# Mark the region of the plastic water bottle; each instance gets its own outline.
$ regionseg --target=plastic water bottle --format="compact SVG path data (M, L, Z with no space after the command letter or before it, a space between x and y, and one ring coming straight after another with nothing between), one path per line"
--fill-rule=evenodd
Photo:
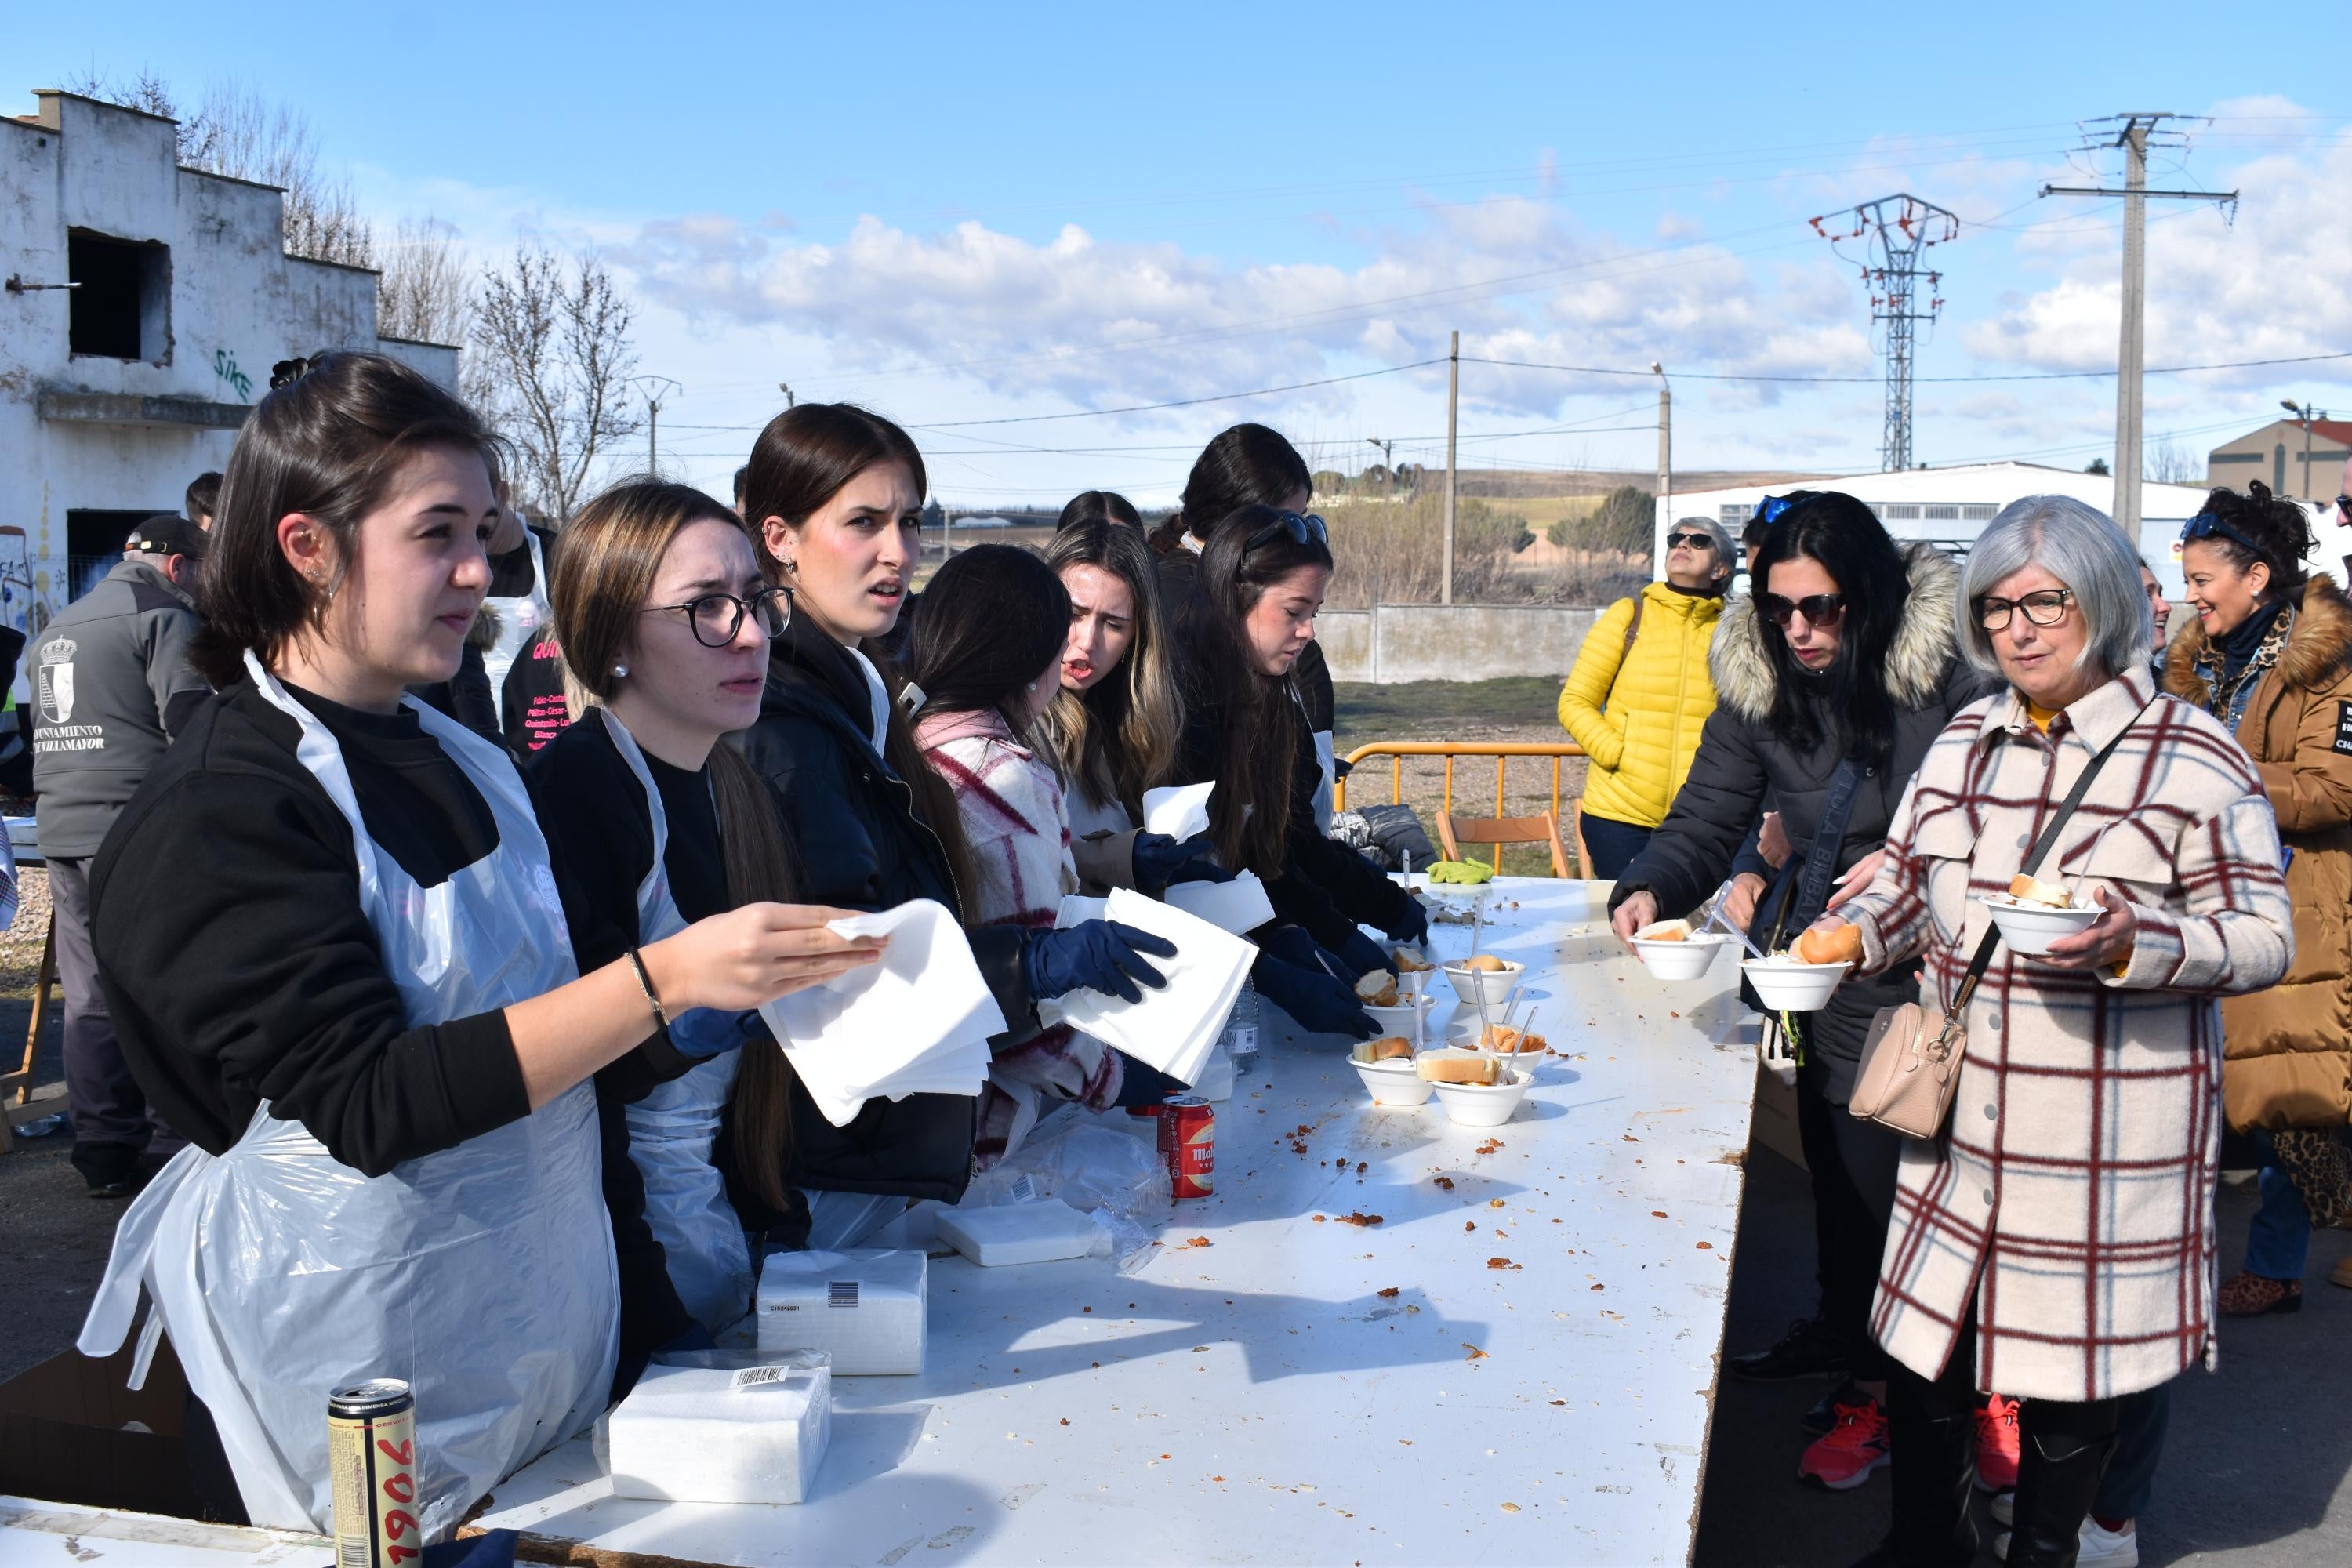
M1258 997L1252 981L1245 978L1222 1033L1221 1043L1238 1071L1247 1069L1258 1050Z

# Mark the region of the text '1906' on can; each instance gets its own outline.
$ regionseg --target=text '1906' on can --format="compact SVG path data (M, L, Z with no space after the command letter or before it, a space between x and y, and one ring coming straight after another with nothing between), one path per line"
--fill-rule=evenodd
M337 1568L383 1568L422 1562L424 1543L417 1510L418 1489L414 1398L409 1384L387 1377L336 1387L329 1396L328 1424Z
M1200 1096L1173 1094L1166 1099L1160 1124L1159 1145L1170 1174L1172 1196L1178 1200L1208 1196L1213 1190L1214 1115L1209 1101Z

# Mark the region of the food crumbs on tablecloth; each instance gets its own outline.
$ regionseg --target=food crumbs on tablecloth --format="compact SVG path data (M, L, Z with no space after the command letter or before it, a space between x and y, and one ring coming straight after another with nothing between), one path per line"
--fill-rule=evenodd
M1069 1419L1066 1417L1059 1420L1059 1425L1066 1427L1070 1425Z
M1326 1223L1326 1216L1320 1214L1317 1214L1312 1216L1313 1223Z
M1696 1244L1696 1249L1704 1250L1709 1250L1713 1249L1711 1242L1700 1241Z
M1515 1503L1507 1501L1500 1504L1502 1511L1515 1514L1521 1511L1519 1506Z
M1356 1167L1356 1173L1360 1175L1366 1173L1368 1170L1368 1162L1360 1161Z
M1505 1200L1498 1198L1491 1198L1487 1204L1490 1208L1500 1208L1505 1206Z
M1465 1221L1465 1233L1475 1232L1476 1226L1475 1221Z
M1490 1269L1499 1270L1507 1269L1517 1269L1521 1268L1506 1257L1492 1257L1487 1260L1486 1267Z
M1221 1475L1215 1475L1211 1478L1213 1483L1222 1483L1225 1481L1225 1478Z
M1213 1245L1211 1239L1203 1235L1187 1238L1184 1245L1188 1247L1196 1248L1206 1248Z
M1591 1288L1591 1291L1598 1292L1605 1289L1605 1285L1601 1283L1595 1283Z
M1090 1314L1092 1310L1091 1305L1082 1307L1082 1312Z
M1369 1215L1357 1210L1347 1215L1339 1216L1339 1223L1356 1226L1360 1227L1377 1226L1382 1224L1384 1216L1378 1215Z
M1567 1402L1563 1399L1553 1399L1549 1402L1551 1405L1558 1406L1564 1406Z
M1450 1191L1454 1190L1455 1184L1450 1176L1440 1175L1434 1178L1434 1184L1443 1190Z
M1657 1217L1662 1218L1668 1217L1666 1211L1650 1211L1653 1217Z
M1408 1315L1419 1315L1422 1310L1418 1305L1409 1305L1404 1309Z
M1469 1342L1464 1342L1462 1346L1471 1353L1465 1359L1473 1362L1482 1359L1488 1359L1487 1352Z
M1379 1290L1376 1294L1384 1299L1392 1299L1400 1294L1400 1287L1388 1287Z

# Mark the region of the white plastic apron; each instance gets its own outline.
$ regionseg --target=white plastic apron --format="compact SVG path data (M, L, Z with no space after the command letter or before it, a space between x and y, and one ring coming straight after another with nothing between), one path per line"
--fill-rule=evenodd
M713 1333L750 1312L754 1274L743 1230L711 1159L712 1147L740 1059L740 1051L727 1051L698 1066L625 1108L631 1159L644 1180L647 1225L667 1253L668 1276L686 1310ZM614 746L644 790L652 828L653 865L638 889L638 941L644 946L687 927L671 892L666 870L667 821L658 789L632 735L607 708L600 712Z
M260 1108L240 1142L216 1159L191 1143L172 1160L128 1209L78 1347L88 1355L111 1354L127 1338L142 1283L153 1302L131 1383L140 1384L159 1331L169 1332L193 1392L208 1406L252 1522L319 1531L331 1528L331 1487L326 1461L326 1396L332 1386L374 1375L403 1378L415 1390L421 1521L427 1542L449 1540L465 1509L507 1476L588 1426L607 1402L617 1348L617 1269L601 1191L601 1156L593 1086L583 1082L523 1119L370 1179L336 1160L302 1127ZM247 655L247 668L260 694L300 726L298 755L350 822L363 907L414 1028L504 1007L569 983L577 973L545 843L513 764L499 750L411 698L404 701L491 806L499 847L435 889L421 888L367 834L335 739Z
M534 574L531 589L522 595L486 597L485 605L495 613L497 623L495 640L482 656L494 707L502 717L505 711L504 689L509 674L524 651L539 639L551 618L546 570L538 534L526 527L526 543Z

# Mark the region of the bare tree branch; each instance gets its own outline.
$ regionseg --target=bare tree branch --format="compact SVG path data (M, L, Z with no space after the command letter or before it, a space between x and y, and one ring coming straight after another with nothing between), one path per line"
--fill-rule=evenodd
M380 258L377 331L382 336L462 346L467 340L474 279L457 246L455 230L429 216L422 220L402 219Z
M628 339L632 313L609 272L592 250L568 265L541 245L524 241L509 262L485 269L472 315L465 394L509 437L520 458L517 479L522 500L535 510L567 519L582 499L597 459L642 426L628 412L622 387L637 363Z

